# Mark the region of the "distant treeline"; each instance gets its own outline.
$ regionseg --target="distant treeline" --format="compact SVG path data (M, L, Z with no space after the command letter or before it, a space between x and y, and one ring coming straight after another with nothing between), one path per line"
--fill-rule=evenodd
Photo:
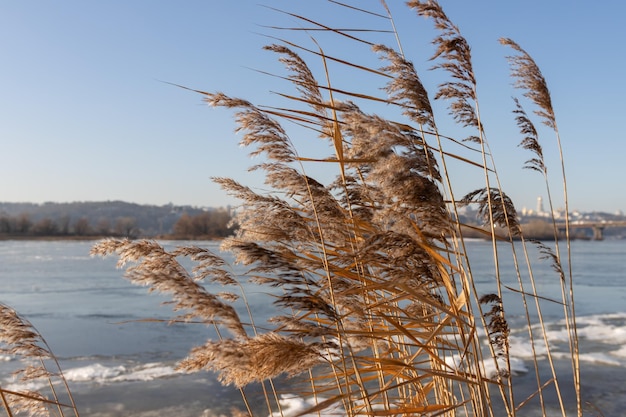
M47 203L43 204L21 203L0 203L0 238L77 237L81 238L109 236L124 237L158 237L190 239L225 237L233 233L233 228L229 226L231 219L229 208L209 209L170 205L161 206L141 205L115 201L98 203Z

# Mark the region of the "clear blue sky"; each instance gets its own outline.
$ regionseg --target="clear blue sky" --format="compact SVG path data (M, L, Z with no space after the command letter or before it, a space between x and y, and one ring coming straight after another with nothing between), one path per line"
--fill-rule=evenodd
M235 203L210 181L211 176L228 176L255 187L263 184L258 175L245 172L251 162L232 130L235 126L228 111L208 108L197 94L168 85L164 81L210 91L221 91L261 104L275 104L279 99L268 91L290 91L288 86L251 68L283 74L272 53L260 50L270 40L260 34L296 37L310 47L312 42L299 34L272 31L261 25L299 26L303 23L259 5L260 0L214 1L109 0L22 1L0 0L0 201L44 202L123 200L137 203L218 206ZM444 8L472 45L483 119L504 187L519 208L534 208L538 196L546 197L540 175L520 168L529 155L517 146L520 139L511 112L513 91L504 56L510 53L496 41L501 36L513 38L536 59L549 84L565 150L571 209L611 211L626 210L626 138L621 124L626 112L626 85L623 81L626 3L618 1L595 3L562 0L513 2L494 0L473 2L441 1ZM432 95L438 76L428 71L433 25L405 7L403 1L389 0L407 57L412 60ZM263 3L342 27L374 26L387 30L384 21L345 19L350 14L322 0L301 1L269 0ZM551 174L557 180L560 168L555 157L553 134L542 129L541 133ZM364 49L345 48L334 53L357 62L371 64L378 61ZM460 173L456 179L459 195L482 186L479 180ZM333 84L366 85L369 80L345 79L338 73ZM323 142L311 137L303 153L314 144L324 154L332 153ZM352 4L381 10L378 0L352 0ZM455 129L440 109L440 130ZM557 206L562 203L558 180L553 187ZM393 45L394 38L381 36L376 39ZM313 57L314 69L319 70L319 62Z

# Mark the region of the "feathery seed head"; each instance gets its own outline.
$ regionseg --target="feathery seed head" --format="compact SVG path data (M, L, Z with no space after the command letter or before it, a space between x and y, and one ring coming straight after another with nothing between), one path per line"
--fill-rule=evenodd
M519 145L523 148L529 150L537 156L530 159L525 162L524 168L535 170L544 174L545 176L547 173L547 168L544 162L543 151L538 139L538 134L533 123L529 118L521 105L517 99L513 99L517 108L513 112L516 116L516 121L521 133L524 137L522 141Z
M252 382L259 382L285 374L289 376L294 376L308 370L315 365L323 362L322 353L325 349L323 345L307 343L274 333L265 333L255 337L240 341L231 340L209 341L203 346L195 348L186 359L179 364L179 369L189 372L199 371L205 369L219 372L220 381L226 384L233 384L238 387L242 387Z
M95 245L92 254L104 254L117 253L120 257L120 262L135 261L134 265L128 268L125 277L135 284L149 287L149 291L157 291L162 293L171 294L174 301L174 311L183 310L190 312L180 318L187 320L196 317L211 322L218 322L238 337L246 337L246 333L235 309L230 305L226 304L216 296L210 293L194 279L177 260L175 256L187 253L198 254L199 250L192 248L187 250L179 248L170 253L156 242L142 240L136 241L107 239ZM218 279L222 279L229 274L217 273Z
M470 46L466 39L462 36L458 27L451 22L437 1L431 0L425 2L416 0L408 1L408 6L416 10L419 15L433 20L436 28L442 32L433 41L437 48L431 60L439 59L440 63L434 65L432 69L443 69L451 76L454 81L441 83L434 99L451 99L450 113L457 122L466 127L471 126L482 130L474 104L477 100L476 93L476 82L473 69Z
M382 45L374 45L373 50L384 55L383 58L389 62L389 65L380 69L383 72L390 73L393 77L388 83L385 90L389 95L391 100L399 104L403 107L403 114L418 123L429 127L434 128L434 117L428 94L421 81L412 63L406 60L398 53L392 49Z
M478 203L478 213L486 225L492 223L509 231L512 236L519 236L521 232L521 227L517 216L517 212L511 199L499 189L495 188L488 189L482 188L467 194L460 200L463 205L474 203Z
M23 318L12 308L0 302L0 352L18 356L22 358L28 358L45 359L51 357L51 353L45 348L42 337L27 320Z
M556 122L550 94L546 81L540 69L531 56L514 41L507 38L501 38L500 43L513 49L518 52L518 55L507 57L511 68L511 74L516 80L515 87L525 90L524 96L528 98L536 104L540 109L534 112L538 115L543 118L543 122L552 129L556 129Z
M324 101L317 82L312 72L304 60L296 53L283 45L274 45L265 46L264 49L278 53L282 55L280 60L291 73L288 78L296 85L298 90L302 95L303 99L308 102L321 117L326 117L327 109L323 102Z
M251 156L263 154L270 159L283 162L293 162L296 158L295 151L283 127L266 113L248 101L235 98L231 98L221 93L215 93L213 94L206 94L205 101L210 105L238 109L235 114L235 118L238 126L235 130L237 132L245 132L239 144L245 147L255 145L257 148L250 152Z

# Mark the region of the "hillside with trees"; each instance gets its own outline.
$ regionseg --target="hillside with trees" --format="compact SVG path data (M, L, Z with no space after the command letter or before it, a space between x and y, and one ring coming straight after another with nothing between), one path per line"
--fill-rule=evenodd
M41 204L29 203L0 203L0 238L25 238L62 237L84 238L110 236L135 238L142 237L158 237L191 239L224 237L232 233L233 229L229 227L231 217L230 208L200 208L189 206L177 206L170 204L161 206L151 205L142 205L119 201L98 202L46 203Z

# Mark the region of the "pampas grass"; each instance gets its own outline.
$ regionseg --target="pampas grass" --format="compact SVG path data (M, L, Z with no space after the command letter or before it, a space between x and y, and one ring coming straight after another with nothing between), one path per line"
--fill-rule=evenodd
M532 272L532 262L513 202L503 190L479 109L479 96L469 43L436 1L408 1L409 10L433 22L437 31L432 69L449 77L433 92L428 92L412 63L403 54L388 6L376 11L332 1L327 6L376 17L390 26L390 30L341 29L292 13L287 13L307 29L370 49L384 63L379 67L350 62L328 53L316 39L311 47L284 39L266 47L285 67L286 75L279 75L296 91L277 94L288 104L280 107L263 106L220 92L197 91L208 105L233 110L241 145L261 161L250 170L264 176L269 191L257 191L226 177L214 180L242 203L236 214L237 234L224 240L220 249L230 252L246 272L238 277L218 253L191 246L167 250L159 242L106 239L93 246L92 255L116 255L130 282L172 296L173 321L214 326L217 337L191 349L178 368L188 372L213 371L221 381L241 390L245 413L255 414L246 394L247 384L261 383L268 415L285 415L294 404L277 389L275 378L290 377L299 382L293 393L306 398L297 415L331 412L351 415L516 416L534 402L542 414L555 405L564 417L571 409L563 398L561 376L554 365L542 317L540 298ZM537 391L527 398L516 398L510 354L506 294L519 294L528 328ZM477 292L459 213L466 204L476 207L487 228L483 233L493 243L494 285L488 295ZM510 59L512 75L545 124L557 130L547 85L532 58L512 40L501 41L519 54ZM542 256L550 259L562 285L563 314L568 326L576 394L580 393L571 270L547 244L538 243ZM522 133L521 147L532 154L525 167L548 176L539 137L531 119L516 98L512 118ZM266 287L279 311L268 323L257 323L242 284L248 280ZM430 97L447 102L451 120L464 129L460 138L439 133L445 123L435 118ZM347 74L366 74L378 80L381 94L343 88L338 81ZM301 155L292 131L322 139L330 157ZM465 165L477 188L460 199L448 163ZM36 333L3 339L23 356L42 355ZM502 251L512 252L517 288L502 284L500 261ZM308 168L314 163L335 174L333 180L316 179ZM211 294L202 283L208 280L225 286L225 292ZM557 405L545 403L548 391L559 399ZM320 75L311 70L311 59L322 64ZM366 34L379 36L386 44L361 38ZM18 319L8 327L31 329ZM547 380L539 370L547 360L549 372ZM232 303L242 299L245 309L236 309ZM399 109L398 116L388 116L387 108ZM38 367L31 375L49 376ZM36 394L25 394L18 398L37 399ZM583 415L579 394L576 411ZM548 353L545 360L537 353L540 349ZM6 410L13 406L5 399Z

